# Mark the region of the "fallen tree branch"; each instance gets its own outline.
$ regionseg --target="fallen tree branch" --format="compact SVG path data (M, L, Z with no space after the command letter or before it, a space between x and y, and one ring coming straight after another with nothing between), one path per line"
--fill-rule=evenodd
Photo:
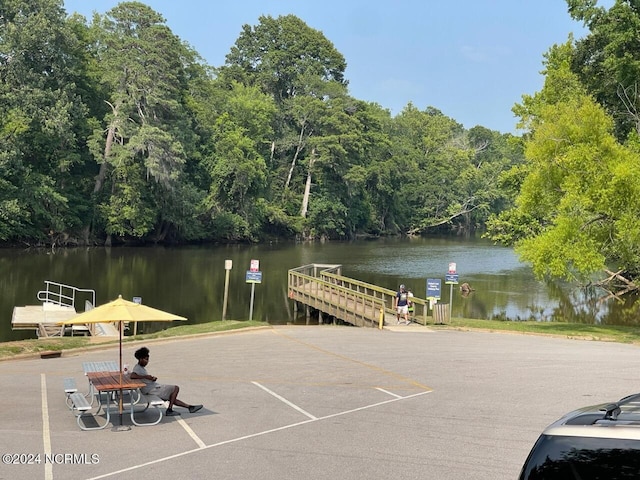
M605 269L605 271L608 275L608 277L598 282L593 283L593 285L604 290L608 293L599 299L597 303L601 303L613 298L619 301L623 301L622 297L627 294L640 290L640 287L636 283L622 275L623 269L615 272Z

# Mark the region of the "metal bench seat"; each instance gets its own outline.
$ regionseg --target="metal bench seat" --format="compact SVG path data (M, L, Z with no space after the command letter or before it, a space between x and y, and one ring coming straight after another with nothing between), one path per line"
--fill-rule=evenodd
M91 404L83 394L79 392L75 392L68 395L72 406L72 411L76 417L78 425L82 430L94 430L103 428L110 422L110 414L109 409L105 409L106 416L105 423L101 426L96 420L96 426L86 426L82 420L84 413L92 409ZM90 416L95 420L95 414Z
M159 397L155 395L146 395L138 391L139 396L139 400L135 403L138 405L146 404L143 410L135 411L132 410L131 418L133 423L138 426L144 426L155 425L159 423L162 419L163 413L160 407L165 405L165 401ZM156 410L158 415L156 419L150 422L140 422L135 419L135 414L144 412L150 407L154 407ZM134 408L132 404L132 409Z
M70 399L70 395L77 392L77 388L76 383L74 378L65 378L63 382L64 384L64 390L66 397L66 402L67 406L71 409L73 404L72 403Z

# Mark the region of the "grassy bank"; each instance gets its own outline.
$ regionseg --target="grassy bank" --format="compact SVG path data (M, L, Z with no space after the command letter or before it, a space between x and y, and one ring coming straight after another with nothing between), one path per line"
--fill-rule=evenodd
M475 329L546 335L551 335L584 340L605 341L624 343L640 343L640 326L635 327L623 326L608 326L567 323L524 321L520 322L471 319L460 319L454 318L446 328Z
M118 340L101 341L100 337L62 337L64 338L33 339L0 343L0 360L5 360L14 357L27 354L36 354L44 352L55 352L89 347L99 345L117 344ZM181 325L154 333L123 337L123 343L156 339L220 332L265 325L265 323L256 321L241 321L228 320L200 324L188 325Z
M450 324L444 325L427 325L434 329L449 329L476 330L559 336L572 339L626 343L640 343L640 327L607 326L561 323L517 322L453 318ZM0 343L0 361L27 354L35 354L46 352L69 350L89 347L98 343L101 345L117 343L117 339L101 343L98 339L86 337L66 337L62 338L26 340ZM134 337L125 336L122 342L140 341L219 332L266 325L262 322L252 321L237 321L230 320L191 325L182 325L174 327L155 333L138 335Z

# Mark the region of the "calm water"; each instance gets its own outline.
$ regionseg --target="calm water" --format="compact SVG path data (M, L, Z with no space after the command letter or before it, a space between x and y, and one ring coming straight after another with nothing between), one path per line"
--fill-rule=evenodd
M449 303L450 287L444 284L444 276L450 262L456 262L460 283L467 282L476 290L469 296L463 298L457 288L453 290L453 317L552 320L558 312L574 321L586 322L625 323L628 317L614 304L598 304L595 297L568 286L546 285L536 281L528 267L520 263L512 250L475 239L437 238L395 239L369 241L317 243L309 244L280 243L264 245L166 248L83 248L51 251L39 250L0 250L1 286L0 309L0 341L35 337L32 332L10 330L13 306L38 305L36 295L46 280L96 290L98 305L111 300L121 294L126 300L139 295L145 304L187 317L192 324L221 319L222 313L226 258L232 261L227 319L248 319L251 287L245 283L245 273L252 259L259 259L263 280L255 289L253 318L276 324L303 321L294 318L286 287L288 269L311 263L342 264L344 275L393 289L403 282L420 298L426 295L426 278L442 278L442 301Z

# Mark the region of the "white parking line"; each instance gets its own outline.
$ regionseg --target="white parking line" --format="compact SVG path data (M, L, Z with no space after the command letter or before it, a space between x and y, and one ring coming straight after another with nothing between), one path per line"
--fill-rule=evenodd
M378 390L389 395L393 396L397 398L402 398L402 396L396 394L379 387L376 387L376 390Z
M206 445L189 426L182 418L178 418L178 422L201 449L206 447Z
M260 384L258 382L252 381L252 383L283 402L284 403L310 418L310 419L315 420L318 418L307 412L301 408L286 399Z
M332 414L323 417L315 418L251 434L223 441L203 447L204 448L194 449L158 459L105 474L87 479L88 480L97 480L117 475L173 459L182 457L190 454L196 452L241 441L292 428L314 422L328 419L360 411L398 401L412 398L433 392L430 390L421 392L404 397L391 399L345 411Z
M46 377L43 372L41 375L41 388L42 410L43 434L43 448L45 455L51 455L52 452L51 445L48 404L47 397L47 388ZM45 480L53 480L53 466L51 462L44 462L45 466Z

